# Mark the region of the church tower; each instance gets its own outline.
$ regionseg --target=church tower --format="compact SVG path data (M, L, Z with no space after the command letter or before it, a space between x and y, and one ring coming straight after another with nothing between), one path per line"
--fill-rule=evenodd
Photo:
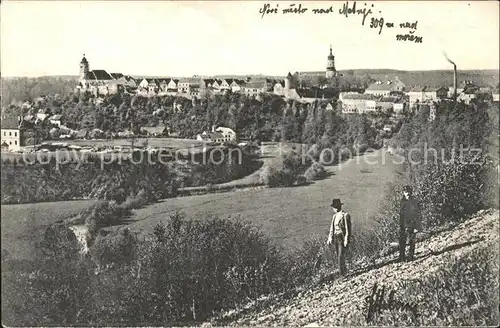
M331 78L336 76L335 62L335 58L332 53L332 48L330 44L330 52L327 58L326 77L327 78Z
M89 66L89 64L86 58L85 59L85 54L84 54L79 67L80 68L79 73L79 79L80 81L84 80L88 78Z
M285 80L285 90L289 90L294 88L293 83L293 77L290 72L289 72Z

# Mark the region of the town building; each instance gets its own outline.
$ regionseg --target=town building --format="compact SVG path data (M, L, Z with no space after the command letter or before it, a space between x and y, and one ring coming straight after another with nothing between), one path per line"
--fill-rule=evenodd
M136 87L136 81L132 77L123 75L122 73L109 73L104 70L89 70L89 63L84 54L79 65L79 81L76 87L76 91L88 91L96 95L104 95L113 94L121 91L128 87Z
M198 90L200 85L200 79L196 78L183 78L185 79L180 79L177 84L178 86L178 92L190 94L194 89Z
M169 92L177 92L178 90L178 85L179 79L177 79L169 78L171 79L167 79L166 91Z
M448 97L447 96L448 91L446 88L442 87L426 87L424 90L424 101L440 101Z
M364 93L367 94L371 94L377 96L390 96L391 93L396 92L404 92L406 85L396 77L395 80L388 80L384 82L379 80L369 85L366 89Z
M141 82L139 84L140 92L143 94L147 94L152 95L157 94L160 90L160 82L158 79L154 78L143 78Z
M418 86L411 87L408 93L409 100L410 106L418 102L419 103L434 101L438 102L448 97L449 89L442 87Z
M376 99L375 95L367 94L344 94L340 100L342 106L342 113L346 114L355 113L363 113L366 111L366 107L367 101L372 101Z
M196 139L199 141L212 142L220 143L236 141L237 137L235 131L230 128L225 127L221 127L215 128L215 125L212 127L210 132L205 131L202 133L197 135Z
M401 101L399 97L392 97L388 96L390 97L383 97L371 100L367 100L365 104L365 107L364 112L389 112L394 111L394 109L395 105L400 103L400 101ZM358 111L361 112L363 111Z
M470 104L471 101L477 97L476 91L475 93L473 89L467 89L460 93L457 100L460 101L462 101L467 104Z
M225 140L223 134L219 132L208 132L204 131L202 134L198 134L196 140L201 141L208 142L221 143L225 142Z
M225 142L235 141L237 140L237 136L235 132L235 131L230 128L224 127L217 127L219 128L215 129L215 132L218 132L222 134Z
M245 84L245 85L242 89L242 93L250 97L254 96L258 96L259 94L267 92L267 85L266 81L252 81L254 82L249 82Z
M49 116L49 120L50 124L60 127L61 125L61 123L62 115L58 114L56 115L54 115L50 117Z
M401 101L399 102L395 102L393 105L393 109L394 113L398 114L403 113L406 107L406 106L405 102Z
M2 151L10 151L8 152L16 151L20 151L21 147L24 146L23 140L22 131L21 119L10 116L3 116L1 119L1 142Z
M500 100L500 93L499 89L500 90L498 86L493 90L492 95L492 100L495 102L499 102Z
M245 86L246 82L244 80L238 79L233 79L231 84L230 85L233 93L234 92L238 92L242 91Z

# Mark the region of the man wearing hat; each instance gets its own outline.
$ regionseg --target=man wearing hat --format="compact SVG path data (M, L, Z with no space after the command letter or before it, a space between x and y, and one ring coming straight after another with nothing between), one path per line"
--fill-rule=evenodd
M406 185L403 188L403 197L401 201L400 212L400 220L399 257L399 261L413 260L415 249L415 242L416 232L422 230L421 214L421 210L417 200L413 196L412 186ZM406 251L407 241L409 245L409 253L406 257Z
M349 213L342 210L342 206L343 204L340 199L333 199L331 206L333 210L334 214L332 220L330 230L328 237L327 244L330 248L335 250L337 257L337 261L340 272L343 276L346 272L345 257L345 252L348 245L350 241L351 235L351 222Z

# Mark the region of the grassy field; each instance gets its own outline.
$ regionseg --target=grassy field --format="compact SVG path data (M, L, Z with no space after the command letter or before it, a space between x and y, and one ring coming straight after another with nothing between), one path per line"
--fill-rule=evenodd
M329 206L333 197L340 197L344 203L344 208L352 214L354 234L358 229L367 229L371 228L370 216L377 212L386 184L395 178L395 164L391 163L391 158L385 151L378 151L351 160L340 165L326 168L332 175L328 178L306 186L283 188L247 188L224 193L219 193L168 199L135 211L129 226L132 230L147 233L151 232L155 224L167 219L168 215L178 210L186 214L188 218L203 219L207 213L222 217L239 217L251 221L260 226L267 233L285 246L290 247L301 245L303 241L317 235L326 236L328 232L332 211ZM368 157L370 162L378 164L369 164L362 160Z
M53 223L63 219L88 207L96 202L92 200L83 200L79 201L73 201L53 202L29 204L11 205L1 205L1 234L2 256L8 255L18 259L29 259L36 256L36 244L47 226Z

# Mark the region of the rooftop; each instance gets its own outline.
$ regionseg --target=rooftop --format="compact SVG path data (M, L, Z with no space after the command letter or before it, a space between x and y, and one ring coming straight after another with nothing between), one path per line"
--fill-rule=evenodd
M256 81L254 82L250 82L246 83L245 87L248 88L265 88L266 86L266 82L264 81Z
M352 99L369 100L374 100L376 97L370 94L347 94L343 95L342 99Z
M91 80L113 80L113 77L104 70L93 70L88 72L88 79Z
M19 124L18 120L14 117L10 116L4 116L0 118L1 125L1 129L17 129L19 128Z

